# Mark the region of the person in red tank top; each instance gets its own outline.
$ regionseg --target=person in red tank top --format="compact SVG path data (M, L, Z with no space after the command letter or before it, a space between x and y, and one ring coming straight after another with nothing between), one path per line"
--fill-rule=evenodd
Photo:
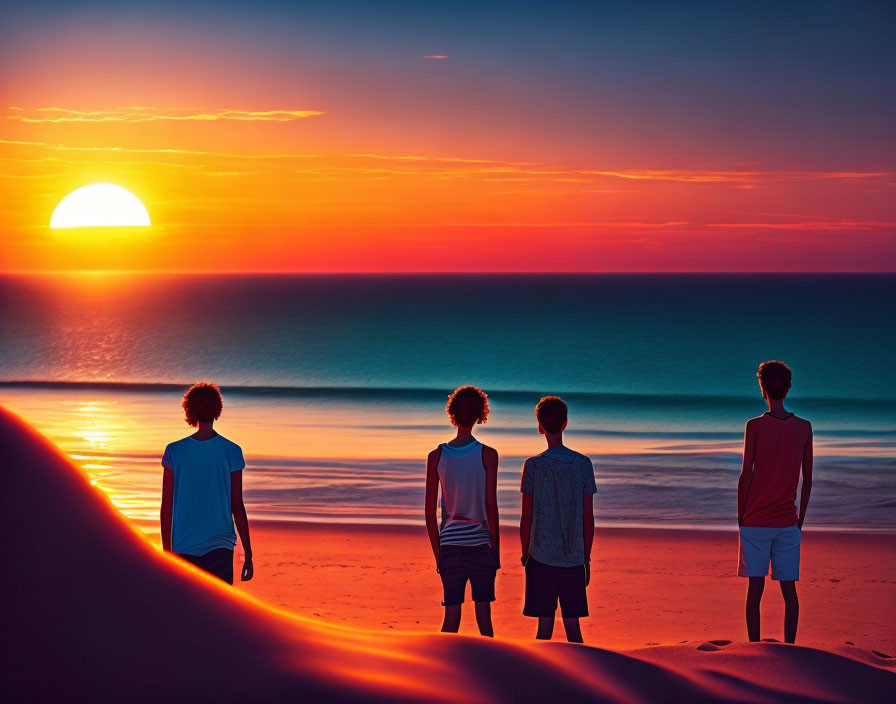
M760 640L760 603L770 561L772 566L772 579L779 581L785 604L785 642L795 642L799 613L799 604L796 589L799 573L801 533L811 491L813 454L811 424L784 409L783 400L791 386L791 370L781 361L769 361L760 365L757 375L761 391L768 405L769 411L746 422L743 463L738 485L738 518L740 537L738 575L749 578L746 605L746 618L749 641ZM799 511L796 506L796 496L801 474L802 478Z

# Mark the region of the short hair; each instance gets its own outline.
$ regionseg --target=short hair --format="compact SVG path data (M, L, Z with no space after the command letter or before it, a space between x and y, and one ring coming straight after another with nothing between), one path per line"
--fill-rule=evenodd
M446 410L454 426L470 426L486 422L489 411L488 399L487 394L477 387L468 385L457 388L448 398Z
M568 418L568 406L560 397L554 396L545 396L539 401L536 407L536 417L538 422L545 431L549 433L554 434L561 432L564 424Z
M221 392L217 385L207 382L200 382L193 385L186 393L183 398L182 405L185 412L185 420L191 426L197 426L200 421L208 422L216 420L220 417L223 407Z
M781 361L773 360L760 364L757 374L761 388L770 399L783 399L786 395L791 386L792 373L790 368Z

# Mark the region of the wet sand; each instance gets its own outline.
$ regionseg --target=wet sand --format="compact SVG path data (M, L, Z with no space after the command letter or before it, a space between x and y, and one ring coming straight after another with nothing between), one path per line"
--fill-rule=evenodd
M236 587L276 607L339 625L380 630L432 631L441 627L441 586L423 527L258 522L252 523L256 578ZM746 640L743 612L746 580L736 577L737 532L598 528L593 557L593 578L588 592L591 616L582 620L585 642L601 647L621 649L713 639ZM798 643L821 648L854 643L896 655L896 559L896 535L815 532L807 525L804 532L800 583L801 615ZM535 630L534 620L522 616L523 569L519 561L519 533L511 527L502 532L502 568L497 579L493 617L497 637L530 638ZM783 640L783 604L777 584L768 579L762 606L762 637ZM461 633L477 633L470 602L464 609ZM554 638L563 637L558 623Z

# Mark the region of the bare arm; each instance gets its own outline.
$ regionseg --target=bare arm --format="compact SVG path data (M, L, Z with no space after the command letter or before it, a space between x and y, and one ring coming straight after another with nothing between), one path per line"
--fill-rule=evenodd
M754 451L755 449L755 434L749 422L748 422L745 428L743 461L742 468L738 483L737 499L738 525L741 526L744 519L749 489L752 479Z
M527 459L523 465L521 479L521 499L520 537L522 557L522 561L525 566L530 556L530 547L532 524L533 523L534 487L533 467Z
M813 436L811 430L804 450L802 461L802 485L800 499L800 505L798 521L798 527L802 529L806 514L812 486L813 452Z
M230 472L231 486L231 510L236 528L242 544L245 556L245 560L241 575L241 581L248 581L252 579L254 572L251 543L247 513L244 504L242 493L242 470Z
M585 586L590 586L591 573L590 560L595 530L593 508L593 494L587 493L583 495L583 526L585 569Z
M595 526L593 508L593 494L583 494L583 500L582 504L583 516L584 548L584 554L586 562L590 562L594 536L595 532Z
M533 495L524 493L522 496L521 519L520 524L520 537L523 562L525 563L529 557L530 540L531 534L533 511Z
M482 455L483 463L486 473L486 514L492 547L500 557L500 537L499 514L497 499L497 482L499 458L497 451L490 447L484 446Z
M160 516L161 537L163 550L170 552L172 551L172 523L173 507L174 473L170 467L163 467L163 474L162 499L161 503Z
M425 498L425 522L433 553L438 570L440 557L439 540L439 529L437 517L437 508L439 484L438 469L438 463L441 456L441 449L439 448L429 453L427 460Z

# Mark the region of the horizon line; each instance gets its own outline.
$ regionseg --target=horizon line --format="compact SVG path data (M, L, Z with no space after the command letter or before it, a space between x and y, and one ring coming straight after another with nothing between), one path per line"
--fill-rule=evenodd
M703 275L750 276L765 275L812 276L824 275L861 276L896 276L896 270L824 270L812 271L790 270L672 270L668 271L646 270L514 270L451 271L447 270L386 270L380 271L354 270L205 270L171 269L22 269L0 271L0 276L79 275L127 274L132 275L266 275L277 276L292 275L315 276L409 276L432 275L461 276L503 276L526 275L553 276L574 275L599 275L603 276L624 275L688 276Z

